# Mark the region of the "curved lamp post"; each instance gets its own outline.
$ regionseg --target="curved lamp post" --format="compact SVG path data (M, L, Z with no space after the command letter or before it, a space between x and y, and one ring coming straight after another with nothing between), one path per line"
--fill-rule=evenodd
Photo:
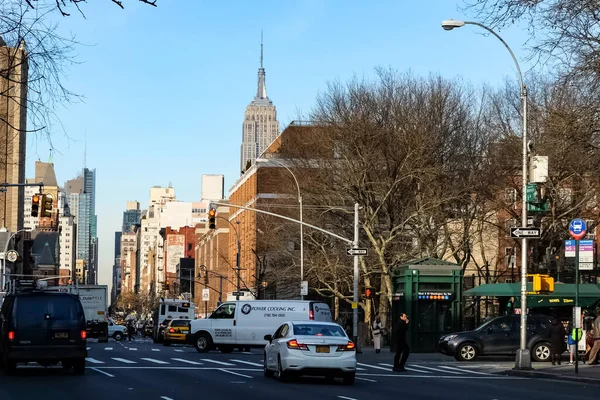
M449 31L467 25L475 25L484 29L499 39L509 52L515 64L518 73L523 112L522 129L522 222L522 227L527 227L527 204L526 195L528 180L528 157L527 134L527 90L526 86L523 82L523 78L519 64L513 52L506 42L495 32L488 27L478 22L454 20L450 19L442 22L442 28ZM527 239L522 237L521 262L521 315L520 338L520 347L517 353L515 364L515 369L532 369L530 356L526 341L527 325L527 250Z

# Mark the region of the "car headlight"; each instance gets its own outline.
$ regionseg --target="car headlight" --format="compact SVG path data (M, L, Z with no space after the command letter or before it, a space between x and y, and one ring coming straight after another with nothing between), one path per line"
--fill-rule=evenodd
M442 341L450 341L457 337L457 335L447 335L442 338Z

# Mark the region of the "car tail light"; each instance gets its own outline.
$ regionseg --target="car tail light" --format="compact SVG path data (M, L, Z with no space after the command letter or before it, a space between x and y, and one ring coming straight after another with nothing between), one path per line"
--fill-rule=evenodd
M306 350L307 351L309 350L307 345L306 344L298 343L297 340L294 339L287 342L287 347L290 349Z
M349 342L345 345L338 345L337 351L354 351L356 350L355 345L352 341L347 341Z
M309 318L310 320L314 320L314 314L313 310L310 310L309 313Z
M80 333L81 339L85 339L87 338L87 334L86 330L82 330Z
M174 328L170 328L169 331L170 333L174 333L175 331L175 329Z
M8 340L12 340L10 341L14 340L15 335L14 332L15 331L9 331L8 334Z

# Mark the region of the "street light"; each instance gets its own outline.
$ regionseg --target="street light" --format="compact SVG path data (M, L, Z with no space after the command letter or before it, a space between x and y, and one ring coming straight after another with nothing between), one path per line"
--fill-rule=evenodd
M299 184L297 179L295 175L290 168L289 168L282 163L275 160L265 159L260 158L256 159L256 163L267 163L273 161L280 166L286 169L290 173L294 180L297 187L298 195L299 209L300 233L300 258L301 292L301 300L304 300L304 296L302 292L302 284L304 280L304 257L303 234L303 206L301 193Z
M527 206L526 195L528 180L528 157L527 134L527 90L526 86L523 82L523 78L519 64L513 52L506 42L494 31L481 23L469 21L457 21L450 19L442 22L442 28L449 31L467 25L476 25L486 30L499 39L509 52L515 64L518 74L520 85L520 94L522 102L523 111L522 132L522 220L522 227L527 227ZM527 239L522 237L522 244L521 261L522 265L521 272L521 309L520 348L516 353L515 369L532 369L529 351L527 348L527 325L526 327L527 318Z
M19 233L23 232L27 232L29 231L25 229L21 229L11 234L6 242L2 258L2 269L0 273L0 291L4 290L5 281L4 281L6 273L6 255L8 251L8 248L9 244L15 236ZM0 230L1 233L8 232L8 231L5 227L1 227Z

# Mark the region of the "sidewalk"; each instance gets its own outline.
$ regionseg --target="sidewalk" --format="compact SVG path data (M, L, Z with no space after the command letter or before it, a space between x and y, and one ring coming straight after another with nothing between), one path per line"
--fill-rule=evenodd
M504 375L524 377L537 378L552 379L600 385L600 366L596 365L590 365L579 363L578 368L578 374L575 374L575 365L566 365L563 361L563 364L559 366L553 366L545 363L543 367L539 366L534 369L529 371L523 370L507 370L502 373Z

